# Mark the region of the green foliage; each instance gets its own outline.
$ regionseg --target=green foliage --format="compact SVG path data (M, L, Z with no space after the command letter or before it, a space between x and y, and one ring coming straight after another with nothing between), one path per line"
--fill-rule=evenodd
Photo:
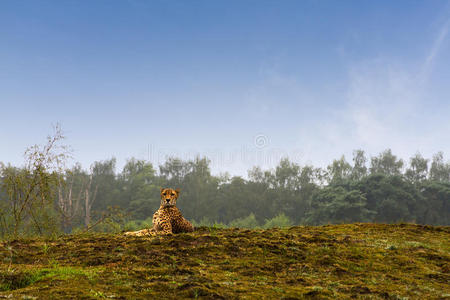
M450 225L450 182L439 182L429 181L423 183L420 187L423 196L418 203L417 207L418 206L420 214L418 214L417 221L422 224L435 224Z
M446 182L450 182L450 163L446 163L444 162L443 153L439 152L433 156L433 158L430 170L430 179L433 181Z
M319 224L353 222L412 222L432 224L448 224L450 219L449 199L450 163L446 163L442 152L433 156L429 170L429 160L424 158L418 153L411 158L407 166L388 149L377 156L368 159L362 150L354 150L352 166L343 156L324 169L308 165L300 165L286 158L282 159L274 169L266 170L256 167L248 171L248 179L227 174L211 175L210 162L205 156L186 161L176 158L169 158L161 166L154 166L149 162L132 158L128 160L122 170L116 171L116 158L94 162L87 171L76 163L70 170L59 167L65 154L56 145L58 140L49 139L50 144L43 147L34 146L29 149L26 166L21 168L0 164L0 237L6 238L23 235L47 235L85 231L118 232L152 227L152 215L160 206L160 187L180 188L181 192L177 205L186 218L193 221L194 226L239 227L251 228L273 226L287 226L295 224Z
M133 159L128 160L122 172L119 176L119 182L122 190L117 192L118 202L117 204L128 208L134 218L139 219L144 219L151 215L159 205L160 200L159 199L160 183L152 164L146 162L141 160L137 160L132 158Z
M206 226L209 227L207 226L212 226L213 222L206 216L204 217L199 221L198 222L194 220L192 220L192 224L196 227Z
M25 166L21 169L8 165L0 165L1 189L3 192L3 203L0 204L0 213L1 223L3 228L0 232L4 238L11 237L15 238L20 235L29 234L51 235L59 231L59 220L54 210L54 200L56 196L56 191L62 180L61 172L65 160L69 154L66 146L60 144L64 137L59 126L56 126L54 135L47 138L47 142L44 146L35 145L27 149L25 153Z
M312 205L312 209L308 215L306 222L313 224L340 223L363 222L371 221L375 212L367 209L367 200L364 194L358 190L347 190L341 186L335 187L328 187L319 191L313 196Z
M99 221L97 223L92 225L89 229L93 228L93 231L101 232L114 233L118 233L124 230L128 219L128 214L124 210L117 206L108 207L106 212L103 212L101 217L99 217Z
M367 176L367 166L366 168L367 158L365 157L365 153L364 151L359 149L360 150L355 150L353 153L353 167L351 171L351 175L350 176L352 180L360 180L364 177Z
M280 214L271 219L266 220L265 224L262 227L266 229L271 228L280 228L289 227L294 225L292 221L286 215L282 213L283 214Z
M372 157L371 162L371 166L370 170L372 174L376 174L376 173L388 175L400 175L404 164L403 160L399 159L394 155L392 153L391 149L387 149L376 157Z
M147 219L143 220L131 220L125 223L123 230L128 231L134 231L146 228L151 228L152 226L152 217L148 217Z
M256 219L254 214L252 213L246 217L236 219L230 222L229 227L236 228L252 228L250 229L258 228L259 226L258 222Z
M41 268L34 270L18 271L12 270L4 272L0 271L0 291L11 291L23 288L33 284L47 279L58 280L75 280L79 277L84 277L91 281L95 279L96 275L95 271L78 267L62 266L55 265L49 268Z
M414 157L410 158L410 167L406 170L405 175L405 177L409 180L414 183L418 183L423 181L427 178L428 168L428 160L422 157L421 153L417 153Z
M376 217L373 221L389 223L403 221L413 222L416 220L419 206L417 204L421 202L422 196L415 186L406 180L401 176L389 176L381 174L373 174L363 180L357 184L358 188L365 196L367 200L367 208L372 211L376 211L377 213Z
M327 167L328 177L328 181L331 183L339 183L350 178L352 171L350 164L346 161L344 156L343 156L338 160L334 160L332 164Z
M193 219L191 223L192 223L194 227L205 227L222 228L226 228L229 227L224 224L219 222L217 222L211 221L208 217L204 217L198 222L194 220Z

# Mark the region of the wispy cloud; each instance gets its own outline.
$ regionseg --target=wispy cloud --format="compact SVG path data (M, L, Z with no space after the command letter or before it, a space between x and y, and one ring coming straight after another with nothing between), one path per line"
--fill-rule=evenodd
M402 66L391 60L377 60L370 62L365 62L350 70L350 78L347 113L343 115L349 118L353 132L353 136L363 147L373 151L381 151L383 147L391 147L404 157L418 150L431 149L430 145L424 143L434 143L442 146L442 141L432 141L425 130L426 124L434 116L427 116L425 110L429 93L427 86L440 52L448 33L450 19L447 19L441 27L428 52L421 63L413 63L408 66ZM445 130L445 126L439 126L435 130ZM448 150L450 144L444 145ZM414 71L418 68L422 69L418 72Z
M433 69L434 64L437 56L439 53L443 43L446 39L448 34L450 23L450 18L448 18L441 28L423 64L422 72L420 78L420 79L422 83L427 81Z
M375 155L386 148L391 148L395 153L404 158L411 157L417 150L428 156L440 150L448 153L450 149L450 140L448 134L450 127L450 120L433 115L427 109L428 101L431 95L428 84L448 36L450 21L448 17L440 27L427 53L423 55L423 59L404 65L400 59L390 58L378 58L361 61L350 66L348 70L348 87L343 108L335 111L325 122L318 124L307 134L302 133L301 139L307 142L307 157L312 161L323 165L344 152L349 160L353 149L364 148L371 155Z

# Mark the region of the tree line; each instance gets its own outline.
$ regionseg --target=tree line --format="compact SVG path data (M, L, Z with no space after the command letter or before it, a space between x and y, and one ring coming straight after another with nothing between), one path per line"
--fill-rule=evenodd
M325 168L317 168L311 165L301 165L283 158L274 169L266 170L256 167L249 170L247 179L237 176L211 174L210 161L205 157L198 157L192 160L170 158L157 167L146 161L130 158L120 172L116 172L116 162L115 158L94 162L88 170L77 164L68 169L61 166L69 154L59 144L64 137L58 130L54 137L49 137L46 145L30 147L26 153L26 164L22 167L0 164L0 236L10 236L77 232L91 230L111 232L150 226L153 213L160 205L160 187L174 187L182 189L178 205L185 217L196 225L265 228L304 224L315 225L333 223L364 222L381 222L385 223L406 222L437 225L450 225L450 163L445 161L442 151L428 159L417 153L407 163L393 154L390 148L369 159L363 150L354 151L352 161L348 162L343 155Z

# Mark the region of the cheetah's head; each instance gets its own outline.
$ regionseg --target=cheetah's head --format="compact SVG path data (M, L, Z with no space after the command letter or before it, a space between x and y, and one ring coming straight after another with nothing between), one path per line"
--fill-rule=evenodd
M179 189L174 189L176 190L169 188L161 188L161 206L165 207L174 206L176 205L176 201L179 195L180 191Z

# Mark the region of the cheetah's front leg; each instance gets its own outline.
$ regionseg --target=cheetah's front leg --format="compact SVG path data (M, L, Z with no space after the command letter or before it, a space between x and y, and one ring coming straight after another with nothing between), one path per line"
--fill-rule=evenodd
M171 220L161 220L157 227L158 231L158 234L165 235L169 235L173 234L172 225L170 221Z

